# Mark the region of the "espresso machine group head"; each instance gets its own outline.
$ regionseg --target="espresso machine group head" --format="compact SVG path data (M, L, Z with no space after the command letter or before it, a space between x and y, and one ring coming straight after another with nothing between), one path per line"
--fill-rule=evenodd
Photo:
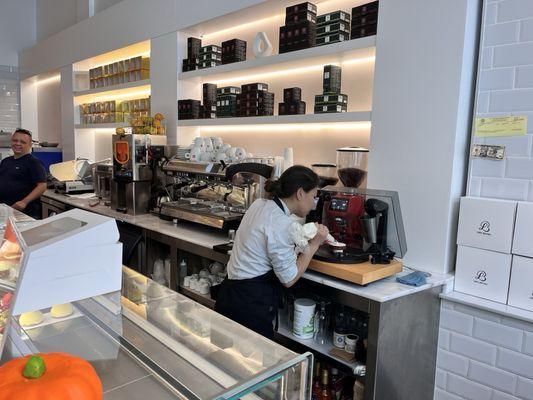
M345 243L346 247L341 249L332 247L326 244L321 247L314 257L320 260L337 263L352 264L370 261L375 264L389 264L395 255L401 258L407 250L406 242L400 208L398 193L391 191L337 187L332 186L321 189L319 201L317 205L316 222L320 222L327 226L332 236L339 242Z
M151 195L151 190L152 170L149 164L148 155L150 140L147 135L129 134L114 134L112 137L113 170L111 190L111 206L114 210L134 215L147 213Z

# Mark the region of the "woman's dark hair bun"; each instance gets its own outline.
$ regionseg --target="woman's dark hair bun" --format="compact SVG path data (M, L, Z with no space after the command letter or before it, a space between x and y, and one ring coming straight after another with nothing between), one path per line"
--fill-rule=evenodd
M269 193L275 197L277 197L277 192L279 192L280 186L279 180L277 179L270 179L265 182L265 191Z
M272 197L287 198L291 196L301 188L306 192L318 187L319 179L318 175L310 169L304 166L297 165L289 168L283 172L279 179L275 180L267 180L265 183L265 189Z

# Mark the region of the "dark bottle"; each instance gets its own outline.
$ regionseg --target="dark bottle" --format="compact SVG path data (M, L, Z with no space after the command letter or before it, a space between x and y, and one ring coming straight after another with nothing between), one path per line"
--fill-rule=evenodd
M314 400L320 400L321 392L320 371L320 363L316 361L314 371L314 375L312 387L312 394L311 399Z
M322 379L321 396L319 400L332 400L331 389L329 385L329 378L327 369L322 370Z

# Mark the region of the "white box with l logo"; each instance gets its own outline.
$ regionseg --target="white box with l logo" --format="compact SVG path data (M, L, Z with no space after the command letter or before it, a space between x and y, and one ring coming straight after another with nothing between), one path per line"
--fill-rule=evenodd
M455 291L464 293L501 303L506 304L509 290L509 284L511 269L511 263L512 255L464 246L458 246L457 255L455 279Z
M506 253L511 253L516 210L517 206L517 202L504 200L467 197L461 198L457 242L458 245L474 247L482 249Z
M512 253L515 254L528 257L533 257L533 202L519 202L517 208L516 219L512 249Z
M533 259L519 256L513 256L512 266L512 270L508 300L508 304L511 306L533 311Z

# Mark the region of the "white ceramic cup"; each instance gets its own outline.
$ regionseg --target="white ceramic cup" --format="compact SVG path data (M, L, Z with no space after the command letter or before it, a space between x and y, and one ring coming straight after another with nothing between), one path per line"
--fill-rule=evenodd
M232 147L226 153L229 157L230 159L234 160L236 159L236 155L238 148Z
M223 145L223 142L221 138L219 137L211 137L211 139L214 149L217 150Z
M190 276L186 276L184 277L183 286L186 287L190 287L191 279L191 277Z
M344 346L345 351L351 354L355 354L357 343L359 339L359 336L354 334L347 334L345 338L345 348Z
M201 278L205 278L209 276L209 271L206 269L202 269L199 273L199 277Z
M190 152L190 161L192 161L196 162L200 161L200 157L202 153L202 149L199 147L196 146L192 148Z
M229 144L225 143L221 145L219 149L220 152L226 152L231 149L231 145Z
M247 154L244 148L241 147L237 147L235 153L235 158L239 161L243 161L247 156Z
M210 152L214 150L213 143L211 139L212 138L206 137L208 138L204 138L204 147L206 152Z
M214 161L219 162L222 160L222 161L226 161L228 157L225 152L223 152L219 151L216 155Z

